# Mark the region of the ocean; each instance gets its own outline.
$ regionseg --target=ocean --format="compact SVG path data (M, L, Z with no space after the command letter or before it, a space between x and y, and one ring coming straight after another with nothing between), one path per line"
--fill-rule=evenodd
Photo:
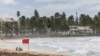
M62 53L66 54L70 56L100 56L100 36L86 36L88 37L84 36L86 37L54 37L40 38L30 38L29 51L34 51L45 52L58 53ZM22 39L14 39L16 40L13 39L11 40L0 40L0 48L9 49L15 50L17 48L15 47L20 47L24 50L27 51L28 49L28 45L24 44L22 44Z

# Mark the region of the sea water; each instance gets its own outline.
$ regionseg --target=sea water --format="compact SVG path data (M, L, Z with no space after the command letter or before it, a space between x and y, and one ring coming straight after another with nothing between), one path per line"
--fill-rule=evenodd
M40 38L30 38L29 50L32 51L49 52L56 53L62 53L66 54L70 56L100 56L100 37L98 36L89 36L87 37L54 37ZM24 49L22 50L26 50L24 51L28 50L28 45L22 44L22 39L19 39L15 40L0 40L0 48L2 48L6 49L4 48L9 49L15 49L16 47L20 47Z

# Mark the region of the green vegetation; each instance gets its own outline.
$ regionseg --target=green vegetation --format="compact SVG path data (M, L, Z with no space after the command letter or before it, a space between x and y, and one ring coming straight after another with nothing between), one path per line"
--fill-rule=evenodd
M30 17L28 17L20 14L22 13L19 11L17 11L17 14L16 14L19 19L18 22L20 23L16 24L14 25L16 26L12 27L12 23L6 22L4 25L4 30L2 31L6 32L7 35L7 32L11 31L11 33L15 32L17 35L18 37L18 32L19 34L22 30L25 31L26 30L31 32L32 33L36 32L41 34L44 33L48 32L49 29L51 32L57 32L62 31L60 32L65 32L69 30L69 26L77 25L80 26L91 26L91 27L94 31L94 33L96 29L97 31L100 27L100 11L97 15L96 14L93 18L88 15L84 14L80 14L80 17L79 15L78 20L72 15L68 17L67 18L65 12L61 12L63 13L61 14L58 12L56 12L53 16L47 17L46 16L40 17L38 12L37 10L34 11L34 15ZM13 31L12 29L13 27Z

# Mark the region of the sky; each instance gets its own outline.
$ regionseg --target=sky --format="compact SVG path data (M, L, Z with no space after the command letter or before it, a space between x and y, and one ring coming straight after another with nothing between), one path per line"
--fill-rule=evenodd
M83 14L81 13L88 14L92 17L98 13L99 11L100 13L100 0L0 0L0 17L3 18L13 18L17 19L16 12L19 11L21 12L21 15L25 15L25 16L29 17L33 15L34 15L34 10L37 9L40 15L41 16L45 16L45 15L49 17L50 16L54 15L54 13L59 12L60 13L65 12L67 17L70 15L74 15L75 16L77 10L78 15Z

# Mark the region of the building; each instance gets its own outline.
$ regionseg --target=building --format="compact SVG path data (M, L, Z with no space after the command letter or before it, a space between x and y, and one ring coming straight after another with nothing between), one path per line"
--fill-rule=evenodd
M68 30L69 34L73 35L82 34L93 34L93 31L91 27L89 26L69 26L70 30L69 31Z
M12 27L14 27L14 25L18 25L18 21L16 21L12 18L6 18L2 19L1 17L0 22L0 32L2 32L4 27L5 27L5 23L8 22L13 24Z
M6 18L1 21L5 22L13 22L14 21L13 18Z

